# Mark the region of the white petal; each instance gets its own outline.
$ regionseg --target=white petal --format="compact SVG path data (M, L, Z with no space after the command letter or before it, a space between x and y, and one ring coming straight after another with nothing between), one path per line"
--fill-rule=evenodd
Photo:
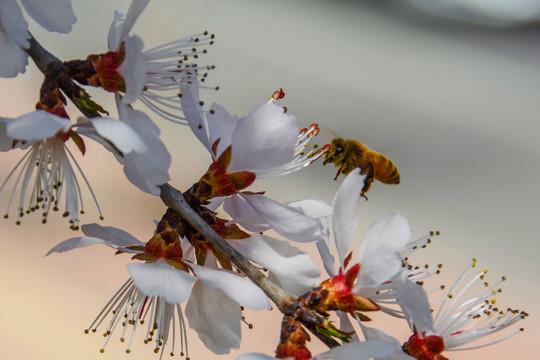
M18 4L15 0L2 0L0 3L0 38L7 38L20 47L26 48L30 45L28 39L30 36L28 32L28 25L24 18L21 10Z
M270 309L270 305L266 296L262 290L249 280L231 271L218 269L212 269L204 266L200 266L193 264L189 264L198 278L207 286L214 289L218 289L227 295L238 303L255 310Z
M120 44L123 39L120 38L122 25L125 21L125 17L123 13L117 10L115 10L113 21L109 29L108 37L107 42L109 51L115 51L119 49Z
M241 338L241 326L240 321L242 316L239 304L217 289L209 288L202 282L198 280L195 283L192 290L192 294L186 306L186 313L190 327L196 331L199 337L206 347L215 353L220 355L229 353L231 349L239 349Z
M0 151L8 151L12 149L13 142L13 138L7 135L6 127L8 122L13 121L13 119L5 118L0 117Z
M139 36L135 35L125 39L125 56L124 60L118 69L118 71L124 78L126 86L126 91L122 99L125 102L129 104L134 103L138 98L144 87L146 79L146 63L143 54L144 45L142 40Z
M407 221L400 213L394 213L386 216L374 223L367 229L362 243L359 250L358 258L361 265L361 269L357 282L352 292L358 293L363 288L373 288L378 286L384 282L389 280L401 270L402 264L401 253L408 242L411 234L411 230Z
M318 267L311 259L308 254L290 245L288 242L279 240L266 236L258 235L246 239L238 240L229 240L229 244L247 258L263 266L269 270L269 278L286 290L291 292L296 295L301 295L313 288L319 282L320 272Z
M128 249L118 245L114 243L100 238L94 237L76 237L64 241L60 243L51 249L47 252L46 257L52 253L60 253L68 251L74 249L79 248L86 247L97 244L102 244L127 253L141 253L141 251Z
M299 132L295 117L285 113L283 108L272 103L266 103L254 109L247 117L239 119L232 136L232 156L230 165L228 169L231 172L246 170L255 171L276 167L287 163L293 159L294 155L294 150Z
M133 153L125 155L124 166L124 172L129 180L141 190L155 196L159 196L161 192L159 186L167 183L170 179L168 171L171 161L170 155L164 145L160 141L152 146L152 151L148 151L144 153Z
M102 226L98 224L94 223L92 224L85 224L81 226L81 229L84 234L91 237L95 237L103 239L113 244L120 246L140 245L141 246L146 245L134 237L130 234L123 230L116 228L108 226Z
M275 357L264 354L258 353L247 353L245 354L241 354L235 358L237 359L235 360L275 360ZM287 358L281 360L294 359L294 357L291 357Z
M15 119L5 118L0 118L0 151L9 151L15 148L26 149L33 145L34 141L17 141L14 143L15 138L12 137L7 134L7 124L11 122L15 121Z
M158 260L157 262L151 263L131 263L127 265L129 273L134 282L135 286L146 295L151 296L162 296L169 304L178 304L184 302L190 295L192 285L196 279L185 271L179 270L171 266L163 260Z
M307 242L318 241L323 238L323 234L321 230L321 224L318 220L305 215L302 210L291 206L287 206L265 196L256 194L250 195L241 194L241 195L276 232L290 240L301 242Z
M364 182L365 176L361 175L359 170L354 170L344 180L336 194L333 203L334 207L333 224L334 238L341 266L343 267L343 263L349 251L357 226L357 221L355 215L355 210Z
M323 238L316 243L320 255L325 269L330 278L336 275L334 268L334 257L331 253L329 247L329 234L327 216L332 215L333 211L333 207L328 203L324 201L313 199L307 199L305 200L295 201L287 203L287 205L300 208L303 210L306 215L317 219L321 222Z
M71 123L68 119L62 118L42 110L36 110L36 111L23 115L8 123L6 127L7 135L13 138L30 141L47 138L55 135L58 130L67 131L71 125Z
M111 119L111 118L96 117L91 119L92 124L99 135L113 143L124 155L135 151L141 153L147 151L148 148L144 141L133 128L123 121Z
M211 152L211 146L208 133L207 125L204 118L202 107L199 103L199 86L197 76L186 76L180 86L180 91L182 95L180 99L183 113L186 120L192 131L202 144Z
M21 1L27 12L35 21L48 31L53 31L63 33L68 33L72 30L72 25L76 23L77 19L74 13L70 0L21 0Z
M414 358L406 354L402 350L401 343L396 339L375 328L370 328L366 326L361 325L362 331L367 341L375 341L384 342L393 347L394 349L393 353L386 357L375 359L378 360L414 360Z
M20 73L24 73L26 66L28 63L26 52L18 45L5 36L0 29L0 77L5 78L15 77Z
M333 207L328 202L316 199L306 199L302 200L288 202L287 205L295 207L302 209L305 214L313 218L320 218L329 216L333 214Z
M359 341L358 335L352 324L348 314L341 311L337 311L336 314L338 317L340 321L340 326L339 328L341 331L353 333L352 338L351 336L350 341Z
M131 30L134 24L142 12L148 4L149 0L133 0L130 5L121 28L120 34L119 36L120 42L125 39Z
M205 205L205 207L213 211L216 211L224 202L228 197L224 196L218 196L220 197L215 197L211 199L209 199L209 204Z
M60 253L68 251L77 248L85 247L97 244L109 245L109 242L100 238L92 237L76 237L64 241L58 244L47 252L46 257L52 253Z
M13 0L4 0L0 2L0 77L13 77L20 73L24 72L28 62L26 52L21 48L28 48L29 44L28 37L29 39L28 25L23 16L19 5Z
M147 114L140 110L136 110L132 107L124 103L119 95L116 95L115 99L119 113L119 118L124 122L134 128L139 135L145 139L154 137L158 137L160 135L160 131L159 127L155 125Z
M114 146L112 142L105 138L99 135L96 130L93 126L91 121L84 117L79 117L77 120L77 134L87 137L98 143L104 147L115 156L115 157L121 164L124 161L123 154Z
M424 332L431 333L435 333L432 317L430 304L427 295L422 286L417 285L409 280L407 271L403 271L395 276L392 281L398 292L398 301L408 321L411 328L413 324L420 334Z
M377 329L368 327L361 324L361 328L366 340L380 341L384 341L394 345L401 348L401 346L398 340L384 333L384 332Z
M231 144L232 139L232 135L238 121L237 115L230 115L224 107L214 103L211 107L211 112L207 114L207 120L210 143L212 145L220 138L215 154L212 155L216 160L222 152Z
M159 129L144 112L132 109L130 106L117 101L118 109L122 108L121 120L131 127L135 131L145 144L146 148L144 151L135 151L124 155L123 163L124 165L124 171L129 180L141 190L153 195L158 196L160 193L159 185L167 183L170 179L168 171L171 163L171 157L165 146L159 138L160 133Z
M237 223L249 231L256 232L262 232L271 228L267 223L248 202L238 195L234 194L224 200L223 209L232 217L231 223Z
M333 277L337 275L334 265L335 261L334 257L330 251L329 246L328 236L325 234L322 240L316 242L317 249L321 258L324 267L329 277Z
M349 360L363 360L387 358L395 352L393 345L383 341L366 341L362 342L357 342L349 343L326 352L315 357L317 359Z

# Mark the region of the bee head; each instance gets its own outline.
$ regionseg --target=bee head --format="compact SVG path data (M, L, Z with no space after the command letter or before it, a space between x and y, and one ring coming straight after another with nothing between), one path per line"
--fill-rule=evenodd
M344 158L345 154L344 141L343 139L338 137L333 139L329 144L329 148L325 155L323 164L325 165L329 163L332 163L336 165L340 164Z

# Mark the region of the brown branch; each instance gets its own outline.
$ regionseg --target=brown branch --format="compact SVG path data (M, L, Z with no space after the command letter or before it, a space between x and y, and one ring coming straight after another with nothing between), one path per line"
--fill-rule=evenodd
M31 36L29 40L31 46L27 50L27 52L41 72L45 75L47 75L48 66L52 63L56 61L60 61L59 59L49 52L42 47L34 37L30 34Z
M30 46L26 51L39 69L46 77L54 80L64 93L83 114L88 118L100 116L100 112L105 113L107 112L98 104L92 101L84 89L77 85L70 76L65 73L66 70L64 64L55 56L42 47L36 39L31 35L29 40Z
M282 289L266 277L243 256L225 241L193 210L185 200L182 193L166 183L161 186L161 198L166 205L176 211L180 216L186 220L208 241L219 251L227 257L239 269L250 279L260 287L265 293L278 307L283 312L296 298L294 295Z
M264 275L255 267L242 255L231 246L202 219L198 215L189 205L184 198L183 194L168 184L160 185L161 193L161 198L166 205L174 210L183 218L187 221L208 241L219 251L223 254L252 281L260 287L264 292L276 305L283 314L296 317L301 322L316 336L324 343L331 348L339 346L338 342L319 333L314 325L314 320L320 316L307 309L303 308L300 304L297 297L281 288L274 283Z

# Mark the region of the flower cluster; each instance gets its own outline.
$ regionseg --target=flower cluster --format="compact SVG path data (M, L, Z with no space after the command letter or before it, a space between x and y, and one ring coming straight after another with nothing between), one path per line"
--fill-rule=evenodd
M143 49L142 41L137 35L129 36L130 30L148 3L148 0L135 0L131 5L126 15L116 12L108 37L109 52L99 55L89 55L87 59L62 62L48 58L44 60L45 77L35 111L13 119L0 118L0 138L1 150L28 149L27 153L3 183L0 192L14 178L14 188L4 217L7 218L13 200L18 190L17 224L23 215L40 209L45 223L51 209L55 211L60 210L62 196L65 204L62 214L68 218L72 229L79 229L79 215L84 213L82 187L78 176L86 184L102 218L96 196L67 145L72 142L84 156L86 149L84 137L98 142L111 152L122 165L128 180L143 191L156 196L160 194L159 186L169 181L170 154L159 138L160 131L147 114L130 106L138 99L166 119L184 123L180 101L178 97L180 86L188 77L203 81L207 73L200 73L201 68L194 62L206 49L196 50L200 47L212 44L214 36L206 32L178 40L147 50ZM68 32L75 19L68 1L52 1L51 8L44 9L35 2L23 1L27 10L43 26L50 30ZM92 99L78 84L96 86L115 93L118 119L100 116L109 113ZM19 35L10 29L11 20L0 26L19 46L2 52L2 56L21 57L17 54L29 46L30 35L24 26ZM13 16L13 24L24 24L18 18L20 10L15 2L5 1L0 4L7 9L1 15ZM74 124L65 109L66 96L88 117L79 117ZM13 76L22 69L18 66L15 70L8 67L15 61L4 61L0 67L0 76ZM35 47L41 46L32 38Z
M126 14L116 11L107 37L108 52L88 55L85 59L62 61L47 52L29 32L17 0L0 0L0 77L12 77L24 71L29 55L44 75L35 110L14 118L0 118L0 151L26 151L0 187L0 192L14 182L4 217L15 207L17 225L24 215L39 211L45 224L51 212L61 211L72 229L84 233L59 243L47 255L100 244L114 249L117 254L130 254L129 278L111 298L84 332L102 332L106 339L100 351L104 352L111 338L118 337L129 354L138 338L153 345L154 353L188 356L188 327L195 331L206 347L215 354L227 354L241 346L242 323L249 325L242 314L244 307L259 311L271 309L270 299L284 315L276 358L315 359L447 360L451 350L468 350L495 344L520 332L514 331L478 345L468 344L504 330L527 317L527 312L497 307L495 299L500 283L491 286L485 280L486 270L475 274L476 259L441 298L431 298L435 292L424 290L424 282L441 270L411 266L409 255L427 245L436 232L411 241L412 230L405 216L396 212L384 216L367 228L359 248L351 249L357 231L356 206L375 180L390 184L400 184L400 173L391 161L352 140L334 139L328 144L317 144L318 124L302 128L281 102L286 93L281 88L244 116L231 115L223 106L213 103L207 110L199 97L200 88L218 89L204 85L212 65L198 65L198 60L214 42L214 35L206 31L145 50L142 38L130 32L150 0L133 0ZM150 239L145 242L120 229L93 223L80 225L83 208L83 188L87 187L103 221L97 199L72 150L85 156L88 141L95 141L115 156L129 181L143 192L160 197L167 206ZM265 191L253 192L248 189L257 179L277 177L300 170L324 156L324 164L333 163L345 177L332 202L310 198L281 203ZM189 128L209 154L207 172L193 176L194 184L182 193L168 185L171 156L160 138L160 128L147 113L134 107L142 102L154 115ZM76 19L69 0L20 0L29 15L48 31L69 32ZM398 340L374 327L366 326L376 312L406 320L411 336ZM117 117L112 116L85 91L88 85L114 95ZM315 245L328 278L322 279L318 263L293 244ZM309 349L311 333L335 349L313 356ZM251 353L237 357L242 360L272 358L267 355ZM69 99L81 113L73 120L66 107ZM348 157L364 155L367 161L348 161Z
M354 341L319 355L312 357L305 344L309 336L300 343L295 342L299 329L290 335L282 331L282 337L277 352L279 358L312 359L340 359L443 360L448 358L442 354L454 350L472 350L500 342L523 330L523 328L484 344L469 347L465 345L505 329L528 316L526 312L509 308L503 311L496 306L493 297L500 292L499 283L490 286L485 280L485 270L470 278L470 271L476 268L476 259L471 265L457 280L444 297L434 318L430 304L437 303L442 299L429 299L422 285L426 279L440 272L411 266L407 256L429 243L434 233L410 242L411 229L401 214L390 214L372 224L367 230L357 256L358 262L351 266L352 254L349 250L356 227L356 220L351 215L364 185L363 176L359 170L348 175L335 196L333 207L334 244L340 264L337 272L334 267L334 258L329 249L328 237L318 247L327 272L332 277L299 298L303 305L324 315L331 311L337 311L341 322L341 330L352 334L355 330L350 317L358 321L359 332L366 339L361 342L356 335L352 337ZM410 326L412 334L407 341L401 342L379 330L365 325L370 319L365 313L379 310L398 318L405 318ZM251 353L238 356L242 360L258 360L272 358L263 354ZM474 289L481 283L483 290Z

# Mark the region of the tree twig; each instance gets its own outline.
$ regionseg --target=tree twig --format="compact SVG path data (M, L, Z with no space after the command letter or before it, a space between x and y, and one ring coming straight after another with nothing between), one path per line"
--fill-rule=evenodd
M47 75L48 66L52 63L56 61L60 61L59 59L42 47L36 39L31 35L29 41L31 46L27 50L27 52L41 72L45 75Z
M160 185L161 193L161 198L166 205L174 210L183 218L187 221L208 241L219 251L224 255L251 280L261 288L265 293L276 305L283 314L296 317L301 322L316 336L324 343L331 348L339 346L338 342L323 335L316 331L312 321L305 321L310 316L304 316L304 313L296 296L286 291L278 286L265 276L256 268L243 256L225 241L202 219L198 215L189 205L184 198L183 194L168 184ZM308 315L315 315L310 310ZM314 320L313 316L309 319Z
M198 215L189 205L184 198L182 193L167 184L161 186L161 198L166 205L176 211L180 216L186 220L208 241L219 251L227 257L239 269L249 278L258 285L273 302L279 307L282 312L297 298L294 295L282 289L266 277L243 256L225 241L202 219Z
M107 113L101 106L90 99L90 97L83 88L76 84L74 80L67 74L64 63L55 56L42 47L36 39L31 34L29 41L31 46L26 50L29 55L43 74L47 77L54 80L63 92L84 115L89 118L100 116L100 113Z

